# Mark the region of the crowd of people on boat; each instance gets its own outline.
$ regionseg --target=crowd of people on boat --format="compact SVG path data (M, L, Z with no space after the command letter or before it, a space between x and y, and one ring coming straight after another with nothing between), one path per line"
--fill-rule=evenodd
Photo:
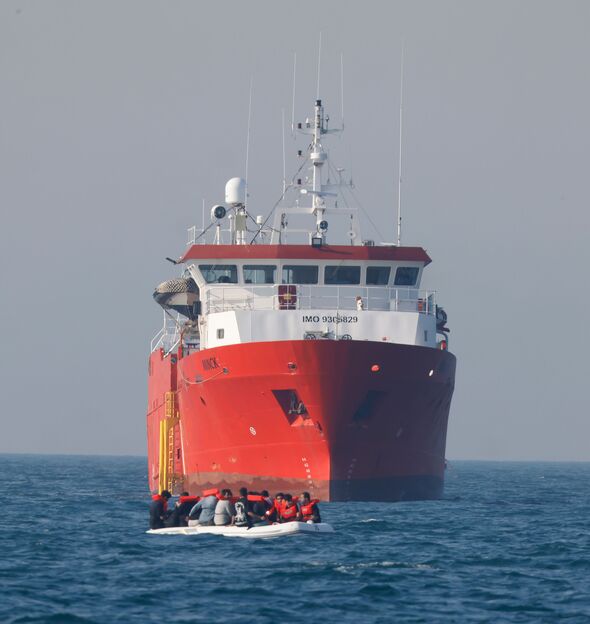
M320 523L321 517L317 499L311 499L309 492L303 492L298 496L280 492L271 497L266 489L255 493L242 486L239 491L239 496L234 496L229 488L205 490L202 496L192 496L187 492L182 492L173 507L169 509L170 492L166 490L152 496L150 507L150 529L185 526L233 526L250 528L256 526L297 521L301 522Z

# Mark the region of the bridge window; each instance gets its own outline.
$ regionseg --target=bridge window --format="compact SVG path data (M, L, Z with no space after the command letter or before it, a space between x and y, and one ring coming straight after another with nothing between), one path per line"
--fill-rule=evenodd
M304 265L283 265L282 270L282 284L318 284L318 266Z
M360 284L360 266L332 266L328 265L325 269L324 279L324 283L328 285L347 285Z
M395 286L413 286L416 284L419 268L417 267L399 267L396 272L395 279Z
M385 267L369 266L367 268L366 281L366 285L386 286L389 282L391 267Z
M237 265L214 265L208 264L206 265L199 265L199 269L207 283L226 283L237 284Z
M244 265L243 270L245 284L275 284L275 277L276 265Z

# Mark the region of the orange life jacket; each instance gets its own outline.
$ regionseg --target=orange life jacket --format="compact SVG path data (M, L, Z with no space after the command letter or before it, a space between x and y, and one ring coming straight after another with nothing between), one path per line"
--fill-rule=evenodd
M167 499L159 494L154 494L156 495L152 495L152 500L157 501L161 501L163 505L163 509L165 513L166 512L168 507L168 503Z
M275 517L277 521L280 519L282 510L285 505L285 500L279 503L280 502L273 498L271 508L266 512L266 516L269 518Z
M280 502L275 499L272 502L272 506L268 513L276 512L277 515L280 515L282 510L285 506L285 502L284 499Z
M283 507L280 512L282 520L287 521L291 521L295 520L298 513L298 507L294 504L290 507Z
M304 522L312 519L314 514L314 510L315 506L319 501L318 499L312 499L308 504L302 505L300 510L302 514Z
M178 504L189 503L196 504L201 498L202 497L196 496L180 496L178 500Z

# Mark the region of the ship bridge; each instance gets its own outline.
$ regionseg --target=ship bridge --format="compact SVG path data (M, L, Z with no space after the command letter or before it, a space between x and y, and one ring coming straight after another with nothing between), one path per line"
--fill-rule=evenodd
M197 285L198 299L195 330L187 332L184 346L188 351L249 342L265 342L279 340L363 340L436 347L444 337L437 334L436 293L420 289L422 271L430 261L428 254L420 247L351 246L267 245L192 245L179 261L186 266L185 275ZM180 339L180 332L167 319L159 338L177 343Z

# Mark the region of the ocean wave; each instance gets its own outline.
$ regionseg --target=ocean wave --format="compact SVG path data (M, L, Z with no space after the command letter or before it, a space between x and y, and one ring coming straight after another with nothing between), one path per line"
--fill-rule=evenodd
M256 624L266 624L299 613L312 612L314 618L331 622L455 622L590 621L588 536L590 465L567 466L482 464L455 462L444 500L401 503L322 503L322 515L337 531L328 537L263 540L231 540L216 536L184 537L145 535L149 497L145 489L145 461L137 458L120 459L11 457L9 467L0 455L0 472L17 475L29 485L25 524L22 504L5 504L0 522L0 583L4 591L0 607L1 624L137 624L163 621L179 624L241 618ZM82 473L86 479L83 496L78 495L77 484ZM11 500L11 483L4 481L4 500ZM125 479L116 497L112 496L113 483L121 483Z

